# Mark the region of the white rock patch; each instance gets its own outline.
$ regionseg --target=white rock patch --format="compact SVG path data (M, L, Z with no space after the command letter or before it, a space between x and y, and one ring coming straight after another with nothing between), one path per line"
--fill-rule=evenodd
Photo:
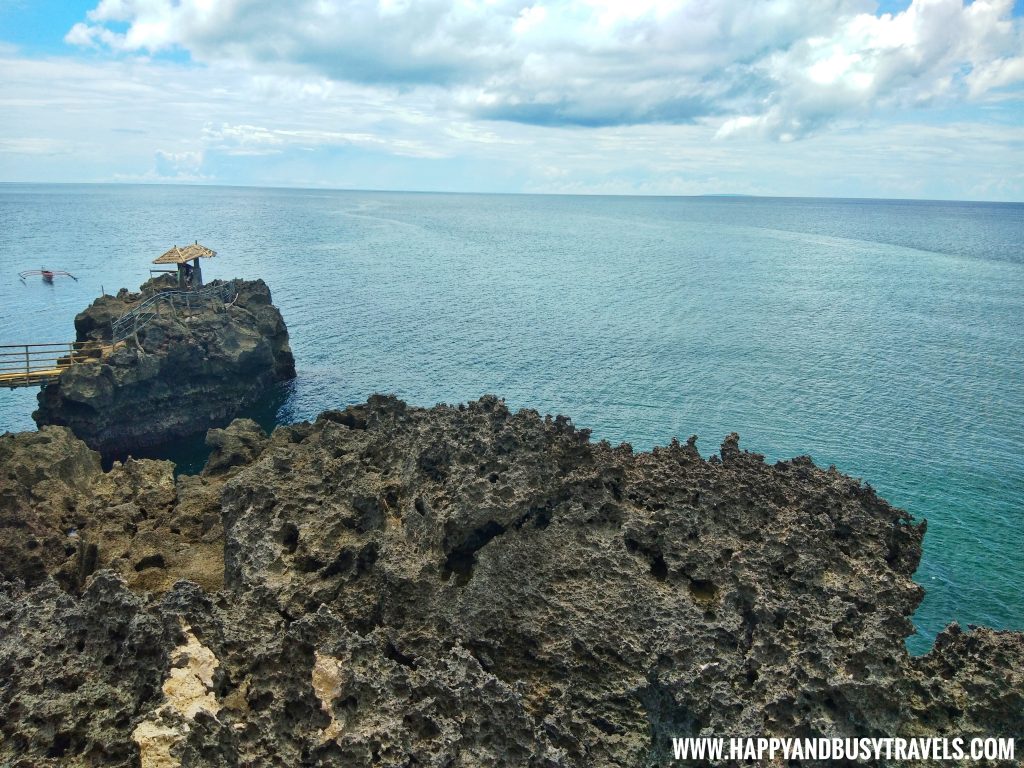
M181 763L171 755L172 749L184 740L190 730L188 724L201 711L216 716L220 709L213 691L213 675L219 664L215 655L198 641L189 625L182 621L182 629L186 638L185 643L177 647L172 656L172 668L162 687L166 701L152 713L151 717L137 725L132 735L140 750L142 768L177 768Z
M314 665L311 673L313 689L321 704L322 710L331 718L331 722L323 731L323 742L337 739L341 734L343 727L334 717L331 702L340 695L343 686L341 661L333 657L316 652Z

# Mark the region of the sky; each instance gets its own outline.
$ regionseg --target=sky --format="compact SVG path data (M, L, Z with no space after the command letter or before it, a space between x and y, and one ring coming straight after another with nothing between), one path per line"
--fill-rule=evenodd
M0 182L132 182L437 191L679 195L726 194L1024 201L1024 0L321 0L0 0Z

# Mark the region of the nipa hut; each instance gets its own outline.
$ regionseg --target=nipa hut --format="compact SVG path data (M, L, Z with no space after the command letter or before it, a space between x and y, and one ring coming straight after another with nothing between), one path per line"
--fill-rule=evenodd
M192 288L200 288L203 284L200 262L200 258L211 258L215 256L216 252L196 242L180 248L176 245L153 261L154 264L177 264L179 288L186 290Z

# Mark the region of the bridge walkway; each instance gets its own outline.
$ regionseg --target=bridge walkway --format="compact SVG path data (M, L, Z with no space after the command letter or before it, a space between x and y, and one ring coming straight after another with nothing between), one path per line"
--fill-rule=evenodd
M54 380L71 365L102 359L109 355L118 345L93 341L85 342L64 342L14 345L0 345L0 387L13 388L44 385Z
M112 323L112 343L94 341L9 345L0 345L0 387L13 388L44 385L56 379L69 366L105 358L116 348L132 339L137 342L139 332L167 306L172 314L181 311L189 312L194 308L210 302L233 303L238 294L238 285L235 279L210 285L197 290L181 291L173 290L156 293L130 309Z

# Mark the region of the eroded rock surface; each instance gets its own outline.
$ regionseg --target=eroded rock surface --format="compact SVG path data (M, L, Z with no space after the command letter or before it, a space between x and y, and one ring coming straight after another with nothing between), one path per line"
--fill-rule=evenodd
M34 586L52 576L67 591L77 593L93 573L106 568L117 572L130 588L140 591L163 591L184 577L214 591L223 585L223 532L220 509L220 485L198 477L174 477L174 465L169 461L135 460L116 462L108 473L101 472L100 456L71 434L66 427L45 427L38 432L0 435L0 579Z
M705 461L690 441L643 453L592 441L566 419L510 412L495 397L458 407L412 408L393 398L373 397L366 405L325 413L314 423L279 428L269 437L243 421L209 437L216 450L204 474L164 486L158 461L105 474L65 431L47 430L50 454L67 458L70 479L50 489L24 460L5 476L0 498L13 505L7 519L58 531L68 515L81 514L83 537L93 525L108 526L96 546L99 569L78 583L62 575L73 552L6 569L0 605L0 761L17 765L132 765L667 766L672 736L1000 736L1024 738L1024 635L950 626L925 658L908 657L903 642L923 590L912 582L925 529L860 482L801 458L769 465L728 436L718 456ZM108 522L138 517L111 511L144 500L154 527L222 546L222 582L199 585L200 563L173 559L174 539L143 539L126 523L118 541ZM145 582L123 556L136 542L182 580ZM44 449L22 435L0 438L0 456L35 455Z
M226 424L265 393L274 383L295 377L294 364L285 325L264 281L237 281L237 297L227 305L221 300L198 301L188 308L159 304L160 311L127 343L105 359L70 366L39 394L39 408L32 416L39 425L66 425L87 444L107 456L122 456ZM122 290L117 296L102 296L76 318L77 341L111 341L111 322L159 290L173 285L165 279L148 281L137 294Z

